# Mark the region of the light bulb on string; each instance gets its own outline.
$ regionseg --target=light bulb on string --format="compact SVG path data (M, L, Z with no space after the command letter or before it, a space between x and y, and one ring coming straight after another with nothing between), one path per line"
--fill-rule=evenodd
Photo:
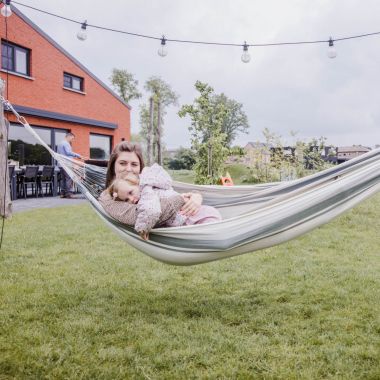
M333 39L330 37L329 41L329 45L327 53L327 56L332 59L336 57L337 55L336 49L335 48Z
M241 61L244 63L246 63L250 62L251 57L248 51L248 46L246 42L244 42L243 49L243 53L241 57Z
M12 14L12 12L10 4L11 0L6 0L6 1L2 3L4 4L2 8L1 7L1 12L2 16L6 17L10 17Z
M77 34L77 38L82 41L85 41L87 38L87 34L86 30L87 26L87 20L82 23L80 31Z
M165 57L168 53L166 46L166 40L165 36L162 36L161 43L161 45L159 49L158 50L158 55L162 57Z

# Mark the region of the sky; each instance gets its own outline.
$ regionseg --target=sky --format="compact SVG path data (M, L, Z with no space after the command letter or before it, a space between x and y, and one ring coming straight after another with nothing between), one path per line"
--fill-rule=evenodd
M337 56L334 60L327 57L328 44L262 47L250 47L251 61L246 64L241 61L242 48L167 43L168 55L163 58L158 55L159 41L140 38L89 28L87 40L83 42L75 38L80 26L15 4L20 10L107 85L113 68L126 69L135 76L144 95L141 99L130 101L132 133L139 132L139 105L148 102L143 83L152 76L160 76L179 96L179 107L168 107L164 127L164 141L167 148L190 147L189 119L180 119L177 113L182 104L192 104L197 94L194 85L197 80L208 83L217 94L222 93L242 104L250 125L249 134L239 134L234 143L243 146L249 141L265 141L262 132L265 127L282 137L284 143L291 144L295 138L306 140L325 136L328 144L339 146L359 144L372 147L380 143L380 35L335 42ZM325 40L380 31L380 0L265 0L159 0L84 0L68 1L46 0L21 0L22 3L80 21L86 20L91 24L137 33L172 39L199 40L243 44L317 40ZM291 131L296 132L296 137L291 137Z

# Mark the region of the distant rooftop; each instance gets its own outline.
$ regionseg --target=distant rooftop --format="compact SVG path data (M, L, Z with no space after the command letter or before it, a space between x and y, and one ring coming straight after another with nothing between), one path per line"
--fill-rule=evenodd
M337 151L340 153L357 152L367 152L371 150L371 148L362 146L360 145L352 145L354 146L349 146L337 147Z

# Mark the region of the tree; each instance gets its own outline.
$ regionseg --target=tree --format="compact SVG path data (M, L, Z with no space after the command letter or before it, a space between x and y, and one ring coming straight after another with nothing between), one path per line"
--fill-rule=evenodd
M146 113L142 116L145 118L143 122L145 126L146 130L144 135L147 143L147 148L149 152L152 145L152 152L153 160L159 162L157 163L162 164L162 142L164 119L166 112L166 108L170 105L178 105L178 95L172 90L171 86L160 78L154 76L149 78L144 87L150 94L150 106L148 112L149 123L146 123ZM150 160L148 156L148 165Z
M309 169L319 171L326 167L326 163L322 156L324 152L325 143L327 139L322 136L319 138L312 138L306 145L304 152L304 162L306 169Z
M134 79L133 74L129 73L126 69L119 69L115 68L112 70L112 74L109 80L111 81L112 85L115 90L124 101L128 103L133 99L139 99L142 95L138 90L137 85L138 87L138 80Z
M223 120L222 127L222 132L226 134L226 143L229 148L239 132L247 134L249 128L248 119L245 113L242 108L244 108L242 104L232 99L230 99L223 93L219 95L214 95L211 100L214 107L216 107L221 103L227 111Z
M192 138L192 148L195 152L196 156L196 162L194 166L195 174L195 182L199 184L217 184L224 171L224 163L227 157L229 150L226 146L226 134L222 132L222 124L227 112L224 105L220 103L215 106L212 102L213 88L207 84L197 81L195 87L200 94L195 100L193 105L183 105L179 113L180 117L190 116L191 120L191 125L189 128Z
M245 155L245 152L243 147L239 146L234 146L229 149L229 155L233 156L242 157Z
M150 131L150 115L148 106L146 104L142 104L139 108L140 108L139 113L140 119L139 117L140 130L139 134L141 138L142 142L144 146L143 153L144 151L144 158L148 166L152 165L151 158L151 154L150 150L152 146L151 142L152 134Z

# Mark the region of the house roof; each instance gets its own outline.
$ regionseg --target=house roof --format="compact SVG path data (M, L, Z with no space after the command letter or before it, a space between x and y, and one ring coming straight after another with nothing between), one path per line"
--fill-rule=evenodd
M248 148L249 146L253 148L270 148L270 145L266 144L267 143L257 142L248 142L244 148Z
M355 146L351 146L337 147L337 152L340 153L344 153L361 152L367 152L371 150L370 148L359 145Z
M97 77L82 64L62 47L56 42L39 27L25 15L17 8L12 4L12 11L31 27L37 32L41 35L50 43L85 72L101 86L117 99L130 110L133 108L127 103L119 96L109 87Z

